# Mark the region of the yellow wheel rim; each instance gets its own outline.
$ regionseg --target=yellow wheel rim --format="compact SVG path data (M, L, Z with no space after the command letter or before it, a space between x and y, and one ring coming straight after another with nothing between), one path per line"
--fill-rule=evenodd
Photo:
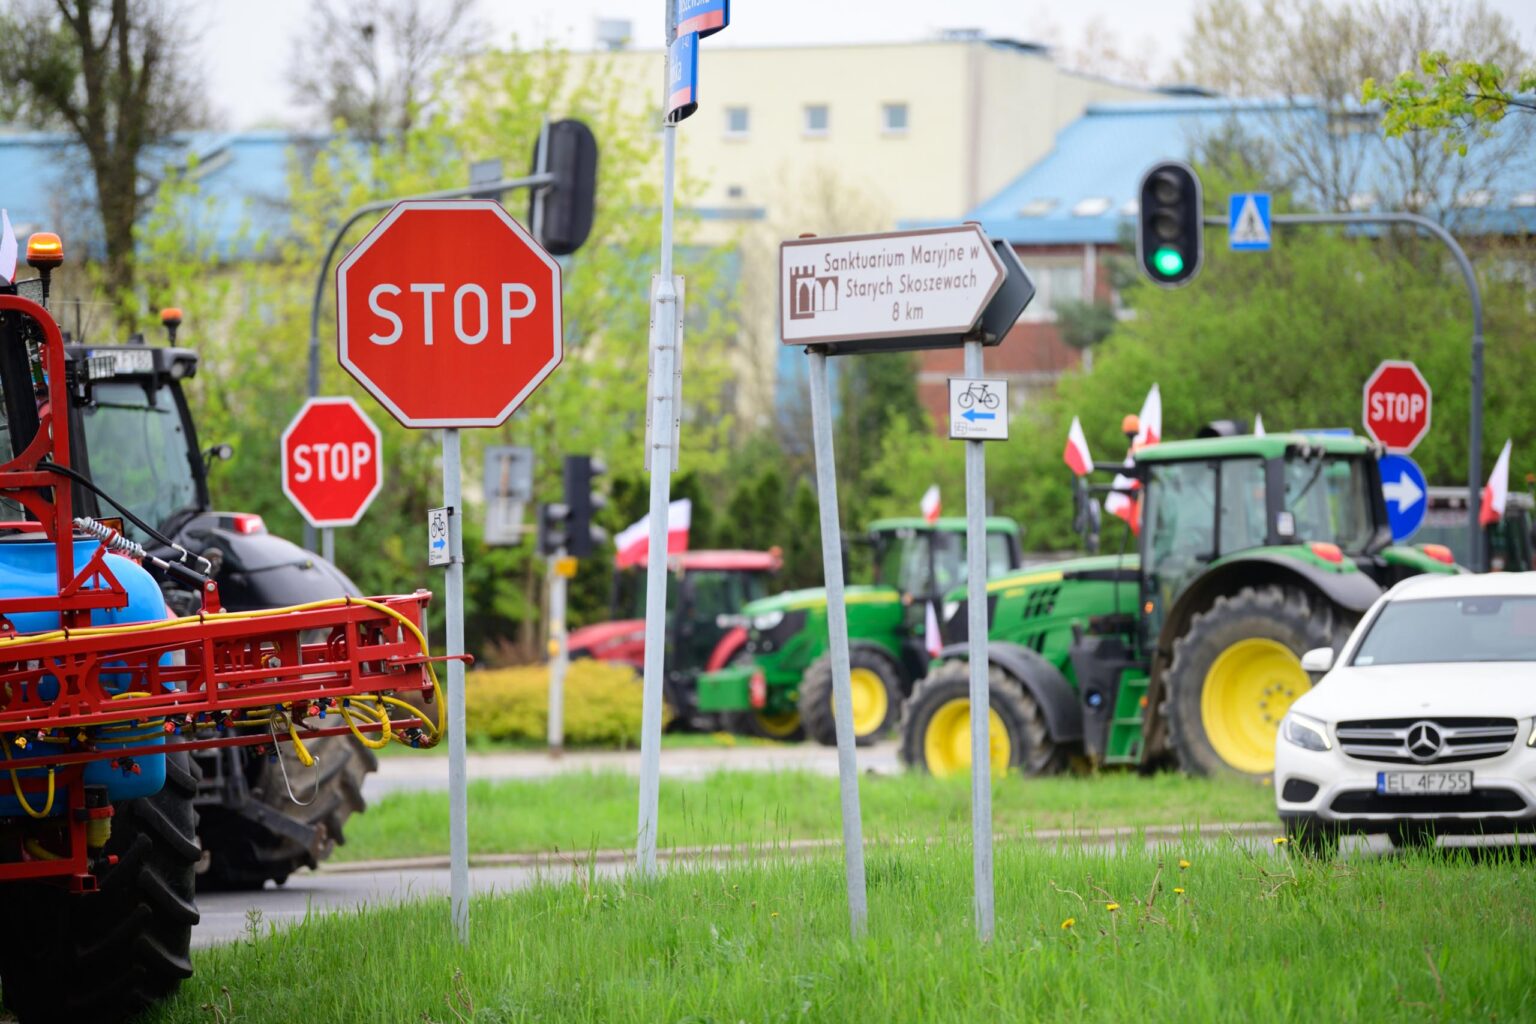
M1312 685L1296 654L1276 640L1252 638L1235 642L1219 655L1206 674L1201 696L1201 716L1205 733L1216 753L1233 769L1253 775L1267 774L1274 770L1276 736L1279 723L1293 702Z
M925 760L930 773L940 778L969 773L971 765L970 701L962 698L949 701L940 707L929 720L923 739ZM1000 777L1005 774L1011 760L1011 742L1003 720L995 710L989 709L989 754L993 775Z
M884 684L878 673L868 668L858 667L852 669L850 678L851 686L854 732L859 738L873 734L885 723L889 708L889 698Z
M788 737L794 734L800 726L800 716L798 711L794 710L779 714L769 714L761 712L755 712L755 720L765 735L780 739Z

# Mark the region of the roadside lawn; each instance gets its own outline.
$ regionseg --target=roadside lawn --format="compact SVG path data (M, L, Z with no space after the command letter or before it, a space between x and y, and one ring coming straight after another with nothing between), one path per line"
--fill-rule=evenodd
M996 782L993 793L995 827L1000 836L1036 829L1205 824L1275 820L1272 790L1242 782L1191 778L1171 773L1148 777L1118 773L1090 777L1010 778ZM627 848L635 841L637 780L620 772L563 774L545 780L472 782L468 788L470 849L476 854ZM812 773L723 771L701 780L662 780L659 840L662 846L757 844L840 836L837 779ZM941 780L915 773L860 778L864 834L871 839L911 836L970 835L970 792L967 778ZM347 843L337 848L333 859L343 861L447 854L448 794L423 791L390 794L347 823Z
M531 1022L1022 1021L1126 1022L1523 1021L1536 1019L1536 870L1529 859L1428 853L1327 863L1293 860L1266 844L1255 854L1230 843L1171 845L1156 852L1051 851L1020 841L997 846L997 938L981 947L972 935L970 847L953 840L933 846L872 847L868 852L869 937L850 941L840 857L762 860L716 868L671 868L650 882L570 880L474 901L471 947L460 949L451 932L447 901L313 918L276 934L255 920L246 940L193 953L195 973L175 1000L143 1019L154 1024L317 1021Z

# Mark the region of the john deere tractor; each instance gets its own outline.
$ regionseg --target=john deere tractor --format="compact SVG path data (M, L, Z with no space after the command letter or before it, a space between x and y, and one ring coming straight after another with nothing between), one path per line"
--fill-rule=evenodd
M848 586L846 594L855 734L861 744L870 743L895 726L902 703L929 663L924 637L928 611L950 589L965 582L966 539L964 518L940 518L934 524L917 517L876 520L866 531L875 569L873 585ZM699 711L725 713L740 731L790 741L808 736L828 746L836 743L831 700L832 683L824 589L809 589L780 594L747 604L737 620L748 630L744 650L729 667L699 677L697 703ZM1018 525L1009 518L990 518L986 521L988 575L1005 573L1021 564Z
M1378 469L1379 449L1355 437L1272 434L1265 436L1217 436L1156 444L1137 453L1133 470L1141 520L1137 553L1085 558L992 579L988 585L993 770L1051 773L1080 758L1096 764L1152 767L1173 763L1194 774L1263 778L1272 770L1277 726L1291 703L1312 684L1299 659L1308 648L1341 646L1353 624L1384 588L1411 574L1458 571L1445 549L1398 546L1391 539ZM945 647L906 705L901 753L905 762L940 775L970 770L965 591L957 590L945 602ZM1080 483L1080 505L1090 499Z

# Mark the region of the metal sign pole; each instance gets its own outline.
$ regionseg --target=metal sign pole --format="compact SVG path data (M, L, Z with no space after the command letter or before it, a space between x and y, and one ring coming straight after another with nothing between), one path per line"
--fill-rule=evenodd
M562 546L551 561L550 582L550 664L547 739L550 757L557 758L563 753L563 686L568 667L568 650L566 624L567 579L559 569L567 553Z
M335 561L335 528L326 527L321 532L321 554L324 559L334 565Z
M654 402L651 458L642 716L636 862L641 877L655 874L658 821L660 752L667 593L667 541L671 475L676 455L672 443L674 364L677 330L677 301L672 260L676 124L670 120L663 122L664 168L660 269L651 318L659 327L655 335L652 388ZM666 0L666 47L671 45L675 31L675 2ZM663 58L664 86L668 79L667 60Z
M993 838L990 749L990 722L985 523L986 493L984 440L965 440L965 460L967 521L967 583L970 721L971 733L974 914L978 938L985 943L991 940L994 930ZM964 346L964 372L968 378L980 378L984 372L982 345L979 341L967 341Z
M867 902L851 691L849 652L842 559L840 520L836 486L835 458L831 430L832 415L827 382L827 356L811 347L808 352L816 472L833 683L833 706L838 758L846 879L852 936L861 938L867 930Z
M456 936L462 946L469 942L469 886L467 826L465 706L465 668L464 663L462 501L460 433L456 427L443 430L442 447L444 502L448 509L449 562L445 576L446 608L446 633L449 770L450 854L450 882L452 917Z

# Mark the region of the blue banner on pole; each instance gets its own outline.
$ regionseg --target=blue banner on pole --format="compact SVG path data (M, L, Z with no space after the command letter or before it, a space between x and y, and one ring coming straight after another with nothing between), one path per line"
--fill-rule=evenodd
M677 123L691 115L697 108L698 70L698 34L689 33L677 37L669 48L668 61L668 96L666 106L666 120L671 123Z
M1389 454L1381 459L1379 465L1384 497L1393 540L1400 543L1411 537L1422 526L1427 510L1427 486L1423 472L1412 459L1405 455Z
M708 37L728 26L730 9L729 0L676 0L676 32L679 36L691 33L697 34L701 38Z

